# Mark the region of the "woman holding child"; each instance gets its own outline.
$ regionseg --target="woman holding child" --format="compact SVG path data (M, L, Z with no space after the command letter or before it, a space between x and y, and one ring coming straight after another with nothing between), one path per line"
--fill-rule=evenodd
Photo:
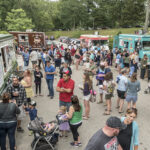
M73 95L71 98L72 106L70 106L69 111L67 114L67 118L70 119L69 121L71 132L72 132L74 141L69 144L72 146L77 147L81 146L80 138L79 136L78 129L82 124L82 111L83 113L82 105L80 104L77 96Z

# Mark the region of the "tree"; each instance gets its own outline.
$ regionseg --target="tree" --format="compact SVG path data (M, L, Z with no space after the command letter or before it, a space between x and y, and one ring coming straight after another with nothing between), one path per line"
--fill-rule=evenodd
M6 17L8 12L12 11L10 10L14 8L16 3L17 3L17 0L0 0L0 29L5 30L6 30L5 23L4 25Z
M25 31L26 29L30 29L34 28L34 24L33 26L32 23L31 19L27 18L25 11L22 9L12 9L10 13L9 11L6 18L5 26L6 25L8 31Z
M51 4L53 4L53 3L49 1L39 0L22 0L20 3L21 8L23 8L24 9L26 13L29 18L32 18L32 21L35 26L35 29L38 31L46 31L50 30L54 28L53 20L53 16L55 16L56 11L53 12L54 9L55 11L55 6Z

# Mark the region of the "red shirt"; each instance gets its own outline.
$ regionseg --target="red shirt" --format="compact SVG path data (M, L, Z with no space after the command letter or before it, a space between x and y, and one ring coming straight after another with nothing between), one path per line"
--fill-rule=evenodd
M72 50L71 48L71 56L74 56L76 52L77 51L73 48Z
M57 57L61 58L62 56L62 55L59 51L55 54L60 55Z
M72 79L69 79L69 80L65 82L63 78L61 79L60 79L57 85L57 87L69 89L73 90L72 91L71 93L64 92L60 92L59 96L59 100L65 102L71 102L71 97L73 94L74 87L75 83Z

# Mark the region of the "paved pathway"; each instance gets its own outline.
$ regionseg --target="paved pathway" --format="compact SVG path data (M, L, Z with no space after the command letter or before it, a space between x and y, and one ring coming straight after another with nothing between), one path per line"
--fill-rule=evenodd
M150 146L150 118L149 120L150 112L149 110L150 106L150 96L149 94L145 95L144 90L147 86L147 82L145 81L141 81L141 85L142 89L140 93L139 94L138 103L137 101L138 115L137 122L139 126L140 131L139 132L140 145L139 150L149 150ZM83 125L80 127L79 131L83 145L83 146L77 149L82 150L83 150L91 136L99 129L103 127L108 117L109 116L103 116L104 108L103 104L101 104L91 103L91 108L90 119L87 121L83 121ZM59 97L57 92L55 92L55 96L53 100L52 100L48 97L47 96L48 93L47 86L44 78L42 81L42 93L45 95L42 97L32 98L37 102L38 116L43 117L45 122L49 121L54 120L59 108L58 105L59 101ZM23 126L25 130L25 133L17 133L16 136L18 150L31 150L30 144L33 138L32 136L28 136L29 132L27 128L27 125L29 121L29 117L27 116L23 122ZM76 71L74 65L73 67L73 73L72 77L75 81L75 89L74 94L78 95L79 98L81 103L83 104L82 95L81 91L78 89L78 85L82 83L82 68L80 67L79 71ZM59 141L57 145L57 149L60 150L72 150L76 148L71 147L69 143L73 140L70 132L68 138L63 138L59 139ZM115 95L112 101L113 104L112 109L112 115L116 116L121 117L117 112L115 108L116 101L117 97L116 92ZM58 75L54 82L54 87L56 90L56 86L59 79ZM112 69L116 77L116 72L114 67L113 69ZM125 102L124 108L126 108L126 104ZM98 91L97 87L93 87L97 90ZM99 96L97 96L98 100ZM34 85L33 88L34 90Z

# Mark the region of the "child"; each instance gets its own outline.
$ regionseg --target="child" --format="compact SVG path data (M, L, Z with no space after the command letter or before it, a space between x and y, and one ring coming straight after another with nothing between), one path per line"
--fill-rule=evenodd
M43 75L41 71L40 71L38 66L37 65L34 72L34 76L35 80L34 79L36 89L36 93L35 97L37 97L38 90L39 88L39 96L43 96L41 94L41 81L42 83L41 79L43 78Z
M44 130L48 132L50 132L55 126L55 124L53 123L45 123L43 126Z
M105 96L107 107L107 108L104 113L104 115L110 115L111 109L111 99L113 96L113 94L115 86L115 82L113 80L113 76L112 72L110 72L105 75L105 79L103 83L103 88L105 92Z
M35 101L31 101L31 104L30 102L29 107L27 107L24 109L28 112L29 112L30 121L34 120L37 116L36 102ZM30 132L29 136L33 135L32 134L32 132Z
M61 136L60 137L64 136L67 137L67 131L69 131L70 130L68 121L67 120L66 112L67 108L65 106L61 106L59 112L59 113L61 116L61 120L66 120L66 121L60 124L59 127L59 128L61 132Z

